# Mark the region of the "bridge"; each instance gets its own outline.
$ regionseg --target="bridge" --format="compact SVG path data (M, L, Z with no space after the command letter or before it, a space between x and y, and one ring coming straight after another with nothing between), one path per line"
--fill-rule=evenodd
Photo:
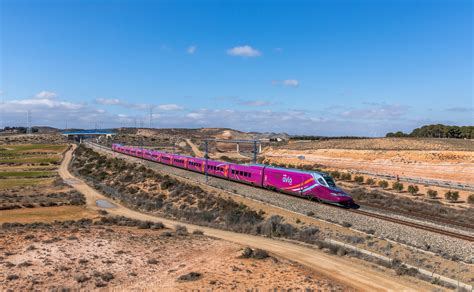
M62 135L66 136L75 140L81 141L86 138L90 138L95 137L99 139L99 138L104 137L108 139L108 138L112 138L114 136L118 134L110 130L101 130L97 129L95 130L83 130L65 131L61 133Z

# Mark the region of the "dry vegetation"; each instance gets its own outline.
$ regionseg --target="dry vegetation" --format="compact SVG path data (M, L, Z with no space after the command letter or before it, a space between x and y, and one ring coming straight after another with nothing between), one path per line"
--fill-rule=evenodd
M438 151L474 151L474 144L472 140L454 139L417 138L383 138L361 139L330 139L316 141L292 141L287 145L280 146L281 149L302 150L327 149L341 149L364 150L414 150L429 151L433 150Z
M64 136L57 133L52 133L48 134L32 134L28 135L24 134L12 135L0 135L0 144L6 145L9 144L62 144L67 143L67 138Z
M85 147L77 149L77 159L73 166L83 178L87 180L104 194L140 211L202 225L265 236L295 240L311 244L328 253L340 256L354 256L370 261L374 259L329 243L323 239L331 238L370 250L380 254L388 254L398 259L388 266L386 263L375 261L399 273L421 276L414 271L407 269L401 260L430 269L437 265L448 267L442 273L453 278L456 270L450 268L455 265L447 255L445 260L440 256L426 257L423 253L400 246L394 246L387 241L369 236L360 236L360 234L346 228L352 226L347 222L345 227L326 226L313 220L308 221L302 217L294 220L293 216L286 213L273 210L268 214L258 210L259 204L236 202L227 195L223 196L218 192L207 192L199 187L193 186L163 175L143 166L133 163L128 163L124 160L101 155ZM470 270L463 269L463 273L470 274ZM287 214L291 220L292 224L287 222ZM273 208L264 208L268 210Z
M9 144L0 146L0 210L3 210L0 220L5 220L6 217L15 218L19 217L22 218L30 216L34 217L47 212L38 210L34 208L60 206L80 206L85 204L85 199L83 195L74 190L63 182L57 175L57 168L68 146L63 144ZM25 209L21 211L6 211L4 210ZM55 209L60 213L65 210L60 209ZM77 208L65 208L71 211ZM9 137L1 137L5 139Z
M311 271L299 265L269 256L265 251L253 251L254 257L242 257L242 248L234 244L214 239L199 234L190 234L178 228L175 231L163 228L162 224L145 222L119 217L103 217L99 221L85 220L58 222L50 224L38 223L24 225L14 224L4 224L0 231L0 284L3 289L24 290L50 290L81 289L88 290L106 287L116 289L181 289L262 289L289 287L304 289L346 290L350 288L323 278Z
M168 176L164 176L152 170L136 164L132 164L116 158L112 159L101 155L88 148L81 146L76 151L76 159L72 165L80 175L92 183L96 188L111 197L141 211L150 212L192 223L240 232L270 236L290 238L310 243L314 243L320 240L318 228L308 226L301 229L284 222L283 217L275 216L265 218L264 212L252 210L242 203L238 203L229 198L225 198L213 192L205 192L202 188L180 182Z

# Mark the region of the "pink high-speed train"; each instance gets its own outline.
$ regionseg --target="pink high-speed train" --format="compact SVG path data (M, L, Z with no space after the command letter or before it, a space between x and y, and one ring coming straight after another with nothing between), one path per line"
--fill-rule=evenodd
M333 179L327 174L314 171L308 171L255 164L248 164L244 165L207 159L207 171L209 175L248 184L259 187L312 199L345 207L349 207L354 205L352 198L342 190L337 187ZM164 164L205 174L206 160L203 158L198 158L132 147L124 146L120 144L112 144L113 151Z

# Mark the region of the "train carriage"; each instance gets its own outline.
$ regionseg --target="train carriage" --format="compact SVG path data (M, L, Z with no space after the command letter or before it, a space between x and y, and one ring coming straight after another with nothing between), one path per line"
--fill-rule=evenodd
M161 158L160 162L164 164L171 165L173 164L172 158L173 160L173 155L171 154L164 153L161 156Z
M229 179L261 187L262 185L262 179L264 168L263 166L253 165L245 165L231 164L229 171Z
M209 175L213 175L214 176L227 178L228 177L229 163L227 163L219 161L212 160L208 160L207 163L207 170Z
M191 157L189 158L188 159L188 164L187 169L192 171L204 173L205 171L205 167L204 169L205 163L205 159L195 158L196 157Z
M161 154L163 153L155 151L151 151L151 155L150 160L157 162L161 162Z
M263 181L263 187L274 190L304 197L313 198L316 200L343 205L351 204L353 199L336 186L334 182L330 176L316 171L306 171L295 169L280 168L276 167L268 166L265 169Z
M152 151L150 150L146 149L144 150L142 155L144 159L149 160L153 160L151 159Z
M184 156L180 155L173 155L172 162L173 166L175 166L181 168L187 169L187 166L188 158Z

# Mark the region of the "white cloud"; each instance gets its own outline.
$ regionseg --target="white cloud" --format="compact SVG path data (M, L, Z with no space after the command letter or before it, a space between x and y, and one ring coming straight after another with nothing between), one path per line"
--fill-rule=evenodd
M84 107L84 104L74 103L66 101L62 101L54 100L47 98L37 98L33 99L13 100L5 101L5 109L9 109L17 112L20 111L40 109L48 109L69 110L76 110Z
M399 118L404 115L408 112L409 107L396 104L395 105L383 104L374 104L369 107L349 110L342 112L341 116L345 118L357 119L378 120L384 120L396 118Z
M158 109L165 111L176 111L184 109L185 108L181 106L176 104L163 104L158 106Z
M118 99L112 98L111 98L98 98L94 101L97 103L103 105L119 105L123 103Z
M289 87L298 87L300 83L298 80L294 79L287 79L285 80L272 80L272 85L281 85Z
M190 113L189 113L185 116L187 117L194 120L198 120L203 119L204 115L203 113L192 112Z
M35 95L36 98L45 99L52 99L57 97L57 93L48 91L42 91Z
M240 97L232 96L225 96L223 97L219 97L215 98L218 100L222 100L229 101L235 104L239 105L257 107L274 105L275 103L270 101L260 100L249 100L241 99Z
M257 57L261 55L261 52L255 49L250 46L246 45L242 46L240 46L232 48L227 50L227 54L232 56L251 57Z
M194 54L196 52L197 48L197 47L196 45L192 45L187 48L187 53L190 54Z
M288 86L295 87L299 86L299 81L295 79L286 79L288 80L283 80L283 85Z

